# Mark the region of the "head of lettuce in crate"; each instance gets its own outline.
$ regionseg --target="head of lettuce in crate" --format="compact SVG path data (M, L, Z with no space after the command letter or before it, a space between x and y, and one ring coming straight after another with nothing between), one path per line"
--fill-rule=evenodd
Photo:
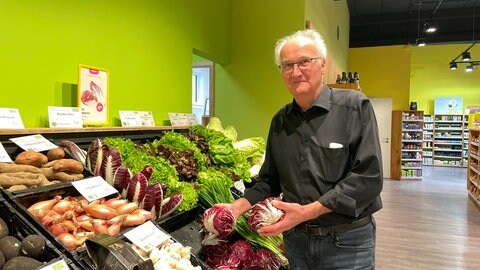
M286 87L293 97L293 101L280 109L273 117L267 139L265 159L260 171L258 179L253 186L245 191L244 196L230 204L221 205L232 210L234 217L238 219L241 215L251 209L253 205L270 197L284 196L282 200L272 200L271 204L285 213L284 217L274 224L262 226L256 231L262 236L275 236L283 233L286 253L291 269L316 269L320 266L329 269L374 268L375 226L372 214L383 208L380 195L383 185L381 155L377 124L372 106L368 98L361 91L333 89L327 86L324 81L327 64L327 53L324 40L316 30L300 30L278 40L275 49L275 60ZM315 243L316 248L311 247L307 243ZM321 256L317 250L322 250ZM340 248L346 245L350 247Z

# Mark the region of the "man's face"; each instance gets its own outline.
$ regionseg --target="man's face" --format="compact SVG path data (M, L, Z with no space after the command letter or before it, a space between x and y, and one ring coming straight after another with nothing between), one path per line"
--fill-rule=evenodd
M319 90L323 82L323 76L325 72L325 59L319 58L316 47L310 41L294 40L284 45L280 57L282 65L291 63L290 66L281 70L284 81L291 94L295 97L299 97L306 94L309 95ZM295 61L297 64L292 65Z

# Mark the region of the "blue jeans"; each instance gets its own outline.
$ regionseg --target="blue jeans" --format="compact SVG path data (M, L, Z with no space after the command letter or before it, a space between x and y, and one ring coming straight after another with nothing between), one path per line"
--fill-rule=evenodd
M375 256L376 224L372 217L372 222L366 225L346 232L336 233L333 235L319 236L311 235L298 228L294 228L284 233L284 239L287 258L288 258L291 270L320 270L329 269L336 270L343 269L347 270L356 269L375 269Z

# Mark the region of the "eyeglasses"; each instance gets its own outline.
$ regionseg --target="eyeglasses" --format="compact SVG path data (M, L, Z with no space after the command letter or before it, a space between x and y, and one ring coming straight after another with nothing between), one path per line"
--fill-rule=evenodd
M309 68L313 62L319 59L321 59L321 57L317 57L313 58L308 58L300 60L295 62L283 63L278 66L281 70L281 71L285 73L289 73L293 71L294 69L295 63L298 67L298 68L302 70L302 71Z

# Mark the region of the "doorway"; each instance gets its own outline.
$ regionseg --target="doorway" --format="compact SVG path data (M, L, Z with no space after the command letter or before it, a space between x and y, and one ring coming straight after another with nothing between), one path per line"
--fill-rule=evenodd
M371 98L370 100L374 110L377 122L379 133L380 142L381 148L383 168L383 174L384 178L390 178L390 169L391 147L391 130L392 108L392 98Z
M214 115L214 63L209 61L203 62L197 62L193 63L192 72L192 113L196 116L197 122L204 125L208 124L210 117Z

